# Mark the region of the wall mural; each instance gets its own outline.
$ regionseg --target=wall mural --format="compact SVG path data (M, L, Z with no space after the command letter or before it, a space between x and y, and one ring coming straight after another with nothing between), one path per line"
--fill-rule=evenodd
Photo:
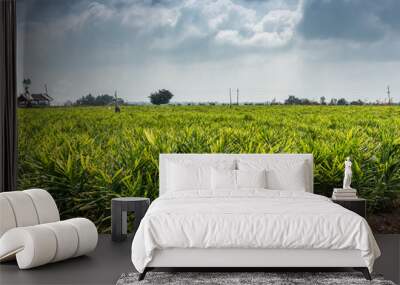
M159 0L76 0L64 1L42 0L18 0L18 61L19 189L38 187L48 189L56 199L63 217L85 216L94 221L102 232L110 231L110 199L119 196L144 196L155 198L158 194L158 155L165 152L194 153L314 153L315 193L331 197L333 188L342 187L344 162L348 156L352 162L352 185L361 197L368 199L369 222L375 232L400 232L400 88L399 81L400 59L400 19L395 12L400 10L400 2L396 0L373 1L343 0L334 1L294 0L245 1L241 0Z

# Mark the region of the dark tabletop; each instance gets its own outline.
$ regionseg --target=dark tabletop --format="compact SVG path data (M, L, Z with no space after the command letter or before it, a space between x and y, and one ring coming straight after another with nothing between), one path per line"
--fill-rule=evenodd
M119 198L113 198L112 201L123 202L131 202L146 201L150 200L149 198L139 197L121 197Z

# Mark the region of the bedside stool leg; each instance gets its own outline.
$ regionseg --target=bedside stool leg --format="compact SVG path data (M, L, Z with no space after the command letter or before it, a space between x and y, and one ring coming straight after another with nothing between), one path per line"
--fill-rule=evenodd
M112 203L111 208L111 221L112 227L111 231L112 237L112 241L120 241L124 240L123 235L123 213L121 205L116 203Z

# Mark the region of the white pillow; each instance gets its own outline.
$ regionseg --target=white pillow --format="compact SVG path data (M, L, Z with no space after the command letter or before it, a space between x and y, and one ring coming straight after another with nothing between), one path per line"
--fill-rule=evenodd
M211 187L213 190L224 189L231 190L235 190L236 188L236 170L225 169L221 169L211 168Z
M260 170L236 170L236 174L237 188L267 188L267 171L264 169Z
M190 165L185 165L173 163L172 162L168 164L168 171L167 186L168 190L175 191L193 190L206 189L210 189L210 181L209 177L210 167L201 167Z
M178 159L172 159L167 161L166 166L167 177L166 178L166 185L167 191L201 190L211 190L211 168L220 169L235 169L236 164L236 160L204 160Z
M248 171L244 170L239 170L219 169L211 168L211 188L214 190L222 190L220 189L229 190L235 190L243 188L258 188L258 189L267 187L267 180L266 173L267 173L265 169L261 170L252 170Z
M277 190L301 191L305 192L308 188L310 183L309 178L307 165L304 160L299 160L295 161L286 159L278 159L264 160L238 160L238 170L259 170L266 169L267 183L267 188Z

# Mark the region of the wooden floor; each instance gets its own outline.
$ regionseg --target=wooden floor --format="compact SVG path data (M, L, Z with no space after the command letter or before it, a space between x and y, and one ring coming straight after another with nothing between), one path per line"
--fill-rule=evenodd
M125 272L133 272L134 268L131 262L130 255L131 238L119 243L112 242L109 235L100 235L97 249L90 255L43 266L38 268L27 270L19 270L15 262L4 263L0 265L0 285L23 284L115 284L121 274ZM382 257L377 260L375 266L375 272L384 274L385 278L400 284L400 235L377 235L376 238L382 252Z

